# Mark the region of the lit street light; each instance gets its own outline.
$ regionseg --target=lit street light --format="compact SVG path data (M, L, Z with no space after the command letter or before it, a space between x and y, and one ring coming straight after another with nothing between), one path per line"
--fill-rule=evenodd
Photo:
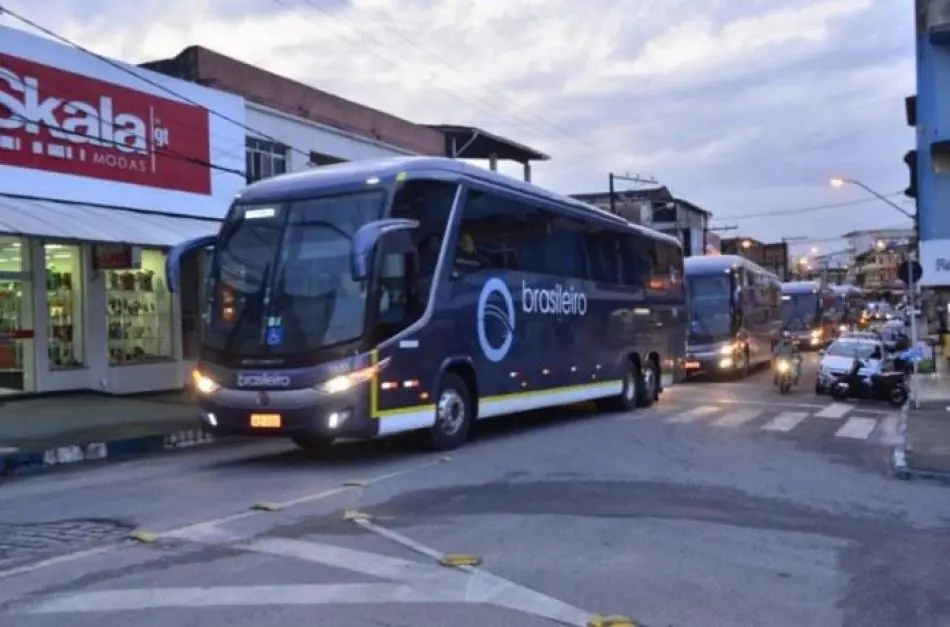
M752 242L749 240L744 240L741 245L744 249L748 249L752 246Z
M885 196L877 192L863 183L854 179L839 177L831 178L831 185L836 188L841 188L848 184L857 186L893 208L914 221L915 216L889 199Z

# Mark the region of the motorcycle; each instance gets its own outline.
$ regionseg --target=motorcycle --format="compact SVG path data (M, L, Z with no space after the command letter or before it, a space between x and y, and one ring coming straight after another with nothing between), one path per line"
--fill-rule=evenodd
M795 382L795 367L792 361L787 358L779 358L775 366L777 371L775 379L775 383L779 388L780 394L785 394L789 393Z
M905 372L897 371L874 373L869 376L858 374L867 364L862 360L856 359L850 371L837 377L830 385L830 394L836 400L840 401L848 399L884 400L895 406L901 406L906 402L909 395Z

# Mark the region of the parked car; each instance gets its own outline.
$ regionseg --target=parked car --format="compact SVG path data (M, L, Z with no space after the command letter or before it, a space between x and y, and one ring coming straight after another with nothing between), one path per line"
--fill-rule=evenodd
M815 385L815 393L819 395L829 392L829 386L841 376L846 376L851 370L856 360L860 360L863 364L857 373L862 376L870 376L880 371L887 352L883 342L879 339L849 338L836 340L820 353L819 367Z

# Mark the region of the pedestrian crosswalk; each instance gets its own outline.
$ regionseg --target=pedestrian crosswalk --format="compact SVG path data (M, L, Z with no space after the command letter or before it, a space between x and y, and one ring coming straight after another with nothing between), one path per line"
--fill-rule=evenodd
M823 430L829 431L830 437L843 441L860 441L886 445L897 444L897 413L878 410L868 410L857 405L846 403L833 403L819 408L814 406L796 407L786 409L769 406L751 407L729 403L696 406L663 414L661 421L671 425L708 425L717 429L748 428L779 434L794 433L798 430L807 429L809 423L816 424Z

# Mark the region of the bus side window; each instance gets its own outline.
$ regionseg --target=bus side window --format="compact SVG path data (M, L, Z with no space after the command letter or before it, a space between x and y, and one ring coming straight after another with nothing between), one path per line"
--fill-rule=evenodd
M451 280L457 280L465 276L484 270L496 270L513 269L518 266L517 256L511 244L514 234L524 227L519 223L517 213L513 211L509 200L490 193L472 189L467 196L463 214L459 223L458 234L455 250L451 257L452 265Z
M410 180L399 189L393 201L391 217L417 220L420 226L415 230L393 233L381 239L377 251L379 256L378 301L378 318L384 339L402 330L420 318L427 307L452 205L458 186L447 182L424 180Z

